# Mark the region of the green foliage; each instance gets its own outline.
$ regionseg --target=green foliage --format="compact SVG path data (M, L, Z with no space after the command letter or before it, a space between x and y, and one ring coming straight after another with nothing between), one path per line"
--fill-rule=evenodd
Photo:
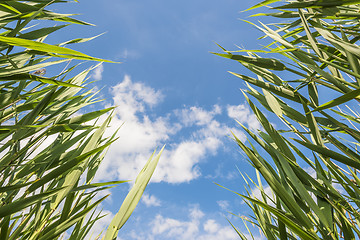
M44 43L46 36L70 24L91 25L84 22L71 18L72 14L60 14L44 9L52 4L66 1L49 0L39 1L1 1L0 7L0 144L0 239L59 239L72 226L69 239L88 239L97 220L103 217L100 211L95 212L96 207L107 197L95 198L97 193L126 181L115 181L104 183L92 183L93 179L109 145L117 139L115 131L111 137L105 137L104 134L112 119L114 107L96 111L83 113L83 108L98 101L92 89L86 89L88 74L93 68L87 69L79 73L73 73L79 64L70 66L70 60L92 60L104 62L112 62L92 57L64 46L73 43L84 42L92 39L81 38L54 45ZM103 239L115 239L119 230L129 217L139 200L159 160L160 154L150 159L117 214ZM38 25L32 25L32 20L41 20L68 24L42 28ZM46 69L64 64L63 70L52 77L45 77Z
M239 146L246 154L250 163L256 170L257 180L250 179L261 192L261 196L255 196L248 178L244 178L247 183L247 194L239 194L253 211L253 219L243 218L259 228L267 239L360 239L360 180L358 176L360 169L360 155L357 149L360 143L359 120L360 116L355 110L360 100L360 74L359 21L360 2L343 0L319 1L265 1L254 6L253 9L276 2L276 7L265 13L256 14L255 16L271 16L282 19L280 23L256 26L272 42L260 50L251 50L225 51L218 55L235 60L255 74L256 78L236 73L231 74L245 81L248 87L243 93L262 127L256 134L242 125L243 130L248 134L248 143L244 143L234 136ZM270 116L277 117L278 121L274 118L276 125L268 120ZM246 239L245 235L234 227L242 239ZM266 53L266 58L257 55ZM274 54L278 59L268 57Z

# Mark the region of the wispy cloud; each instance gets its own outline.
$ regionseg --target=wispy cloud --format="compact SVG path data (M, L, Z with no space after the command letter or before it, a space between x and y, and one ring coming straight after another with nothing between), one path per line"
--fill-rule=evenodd
M91 76L92 76L93 79L97 81L100 80L102 80L102 74L104 70L103 64L99 64L98 67L95 68Z
M217 201L217 203L218 205L222 211L228 211L229 209L229 205L230 207L229 201L224 200L221 200Z
M145 194L144 193L141 199L141 200L147 207L156 206L154 207L161 206L161 201L153 195Z
M116 55L115 59L116 58L117 59L121 59L122 61L130 59L136 59L140 57L142 55L139 52L132 49L125 49L121 51Z

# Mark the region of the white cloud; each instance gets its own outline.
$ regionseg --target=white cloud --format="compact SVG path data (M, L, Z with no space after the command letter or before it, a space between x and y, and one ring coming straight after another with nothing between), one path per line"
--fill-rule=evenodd
M202 240L216 240L221 239L223 240L238 239L239 237L233 228L229 226L221 226L217 224L215 220L210 219L205 223L204 227L205 233L201 235L197 238L195 239Z
M170 183L177 183L188 182L201 176L199 165L207 156L215 155L223 144L224 137L230 133L229 127L215 120L215 117L221 114L222 110L220 106L214 105L210 111L204 109L199 107L190 107L179 110L175 110L164 117L162 116L150 118L147 111L159 104L164 98L161 92L147 86L141 83L134 83L129 76L125 76L123 81L115 86L111 90L113 104L107 105L118 105L115 111L115 115L108 133L113 133L120 126L124 123L119 132L120 139L113 143L109 150L105 159L99 169L97 176L97 180L108 180L116 178L123 179L134 179L144 165L154 149L167 143L167 145L158 165L152 178L152 182L159 182L164 181ZM189 127L195 127L190 134L185 140L176 141L178 135L182 130L186 130ZM180 121L170 121L171 116L180 119Z
M192 239L195 234L199 232L199 224L202 217L203 219L204 213L197 207L193 207L189 212L189 221L183 221L171 218L166 218L159 214L155 218L150 225L153 226L151 230L151 234L155 237L155 236L160 235L164 236L170 239Z
M161 215L157 215L154 221L153 220L153 225L152 234L156 236L157 235L163 235L170 239L190 239L190 237L194 235L198 230L198 219L191 219L191 221L187 222L186 221L182 221L170 218L165 218Z
M233 134L242 142L244 142L246 140L246 136L243 131L242 131L238 128L231 128L230 130L232 134ZM234 138L233 135L230 136L233 138Z
M167 217L161 214L157 215L154 220L149 223L149 228L142 231L132 231L130 234L131 239L143 239L154 240L169 239L178 240L182 239L193 240L231 240L239 238L233 228L227 223L223 224L201 211L198 206L195 206L190 208L186 218L182 219Z
M117 54L116 59L136 59L140 57L142 55L139 52L133 49L125 49L121 51Z
M219 224L213 219L210 219L206 221L203 226L204 230L209 233L216 233L220 228Z
M200 207L196 206L192 208L191 208L189 212L190 212L189 217L190 215L191 219L200 219L204 217L206 215L198 208Z
M99 64L98 67L95 68L92 74L92 78L97 81L100 80L102 80L102 74L104 70L103 64Z
M233 118L241 123L249 125L248 126L250 131L254 131L253 132L259 129L261 129L261 126L256 117L250 110L246 105L242 104L240 105L228 105L227 108L228 116L231 118Z
M153 195L143 194L141 200L147 207L154 206L161 206L161 201Z
M161 93L141 83L133 83L130 78L130 76L126 75L123 81L112 88L111 92L113 96L113 100L115 105L119 106L117 109L117 114L119 118L124 121L134 120L138 120L136 114L137 112L143 113L145 110L145 106L152 107L157 104L161 101L163 97Z
M217 202L217 203L221 210L226 211L230 210L229 209L229 205L230 206L229 202L225 200L220 200L218 201Z
M160 117L155 120L151 120L144 112L147 107L151 107L158 103L162 97L161 93L140 83L133 83L129 76L125 76L124 80L112 88L111 92L113 96L113 104L108 105L117 105L115 115L107 132L111 134L115 132L117 128L124 124L121 128L119 133L120 139L113 143L98 171L97 178L101 180L107 180L116 178L123 179L134 179L144 165L154 149L160 145L175 131L174 127L169 125L167 119ZM137 116L138 113L142 113L142 117Z
M160 163L153 178L154 181L158 181L163 180L170 183L175 183L188 182L201 176L201 172L198 163L209 154L214 154L218 148L221 143L220 139L214 138L205 138L204 140L198 141L185 141L178 144L172 149L164 152Z
M146 114L165 98L162 93L142 83L134 82L126 75L122 82L113 87L110 92L112 97L105 105L110 106L117 105L114 116L106 135L111 135L121 126L119 133L120 138L112 144L97 173L95 181L100 181L122 179L120 180L134 179L143 167L153 151L158 147L167 144L154 175L151 181L156 182L181 183L191 181L202 176L200 164L205 162L207 157L216 155L224 146L223 142L231 130L240 135L241 141L245 139L241 132L231 128L216 119L222 116L223 108L216 104L208 110L200 107L191 106L175 110L163 116L150 115ZM247 111L245 107L228 106L229 115L233 116L236 112ZM95 70L95 75L99 77L104 69L100 65ZM47 146L57 136L53 135L41 146Z
M180 119L185 126L190 126L194 124L201 126L209 124L213 119L215 115L221 114L221 107L217 105L215 105L212 111L207 111L199 107L195 107L195 106L191 107L188 109L177 110L175 111L176 115L178 115Z
M122 81L111 89L112 101L107 103L108 106L116 105L115 115L108 130L108 134L114 133L118 127L122 126L119 132L120 139L113 143L98 171L96 178L98 180L129 179L134 179L143 167L153 151L157 148L167 144L152 178L152 182L182 183L191 181L202 176L200 164L206 161L207 157L216 155L220 149L224 149L224 142L232 130L243 142L246 136L236 128L231 128L217 119L223 116L223 107L214 104L209 110L196 106L192 106L176 109L162 116L148 115L150 111L158 105L164 98L162 93L142 83L132 81L127 74ZM236 117L240 121L254 128L259 127L259 123L255 120L248 107L244 105L227 106L228 117Z

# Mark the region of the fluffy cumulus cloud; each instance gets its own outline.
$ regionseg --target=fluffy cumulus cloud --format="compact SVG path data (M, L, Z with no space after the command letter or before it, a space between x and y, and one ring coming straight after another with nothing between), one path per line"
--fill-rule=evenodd
M227 112L229 117L234 119L240 122L241 123L246 123L251 131L255 131L261 128L261 126L256 117L250 110L248 106L243 104L241 105L228 105L227 108Z
M190 208L185 219L181 219L173 218L159 214L150 222L146 230L133 231L128 235L129 239L143 239L154 240L171 239L176 240L180 239L195 240L228 240L237 239L238 235L230 225L226 223L221 223L214 218L207 215L197 206Z
M117 106L111 126L108 132L113 133L121 126L119 133L120 139L112 144L97 174L97 180L128 179L134 179L155 149L167 144L151 182L160 182L177 183L188 182L201 176L202 174L199 164L205 161L206 157L215 155L222 148L224 139L230 132L235 130L216 119L222 115L224 108L218 105L212 106L210 110L195 106L191 106L180 109L176 109L163 116L156 116L152 110L163 101L165 97L162 93L140 82L134 82L129 76L125 76L122 82L111 88L112 101L107 104ZM228 116L238 118L245 124L255 128L253 117L245 106L227 106ZM244 140L243 134L239 132L240 138Z
M189 213L189 221L183 221L175 219L163 217L162 215L157 215L151 225L153 225L151 235L156 236L161 236L161 235L165 236L169 239L188 239L192 238L195 234L199 232L199 226L200 222L204 215L202 211L197 208L192 208Z
M209 124L213 119L215 115L221 114L221 107L217 105L215 105L211 111L207 111L199 107L194 106L187 109L177 110L175 110L176 115L179 116L180 119L185 126L190 126L195 124L201 126L203 126Z
M111 91L113 98L114 104L118 106L117 111L117 116L122 120L128 121L133 120L137 121L142 120L135 114L144 112L146 106L152 107L157 104L161 101L163 97L161 92L155 90L141 83L134 83L127 74L122 82L113 87Z

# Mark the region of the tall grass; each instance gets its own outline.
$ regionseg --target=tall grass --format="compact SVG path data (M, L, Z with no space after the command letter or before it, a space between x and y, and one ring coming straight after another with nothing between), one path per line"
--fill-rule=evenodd
M225 51L217 55L237 61L252 72L252 76L231 72L234 76L246 82L247 88L242 90L247 101L262 126L258 132L253 132L239 123L248 136L248 141L244 143L234 136L235 141L244 152L257 174L257 179L245 177L247 194L236 193L247 203L253 213L252 218L242 218L258 227L266 239L360 239L360 180L359 176L360 164L360 155L358 151L360 140L358 104L360 99L360 61L359 34L360 1L338 0L321 1L317 0L301 1L268 1L255 5L251 10L263 6L271 7L268 11L253 16L272 16L281 22L270 24L251 24L264 33L264 37L271 39L271 43L258 50L247 50ZM240 238L246 239L245 234L234 226ZM254 194L254 185L261 191L259 196ZM276 7L267 6L276 2ZM271 191L265 191L268 187Z
M104 137L104 133L111 122L114 107L86 113L84 108L99 101L94 90L89 88L88 75L93 68L78 71L82 62L89 61L112 62L107 60L96 58L68 48L72 44L89 41L93 38L79 38L52 45L45 43L47 36L71 24L91 25L85 22L72 18L73 14L61 14L47 10L52 4L66 2L57 0L34 1L0 1L0 8L0 164L0 239L14 240L19 239L56 239L64 237L71 239L96 239L101 236L91 235L93 226L104 216L96 208L107 196L95 198L98 193L126 181L117 181L102 183L94 183L93 179L99 166L104 158L108 148L117 138L117 131L109 137ZM119 230L129 217L139 200L159 160L160 154L151 157L139 176L120 209L104 234L103 239L115 239ZM56 74L51 77L45 72L49 69ZM100 117L105 118L103 122L98 121ZM75 64L69 64L72 59Z

